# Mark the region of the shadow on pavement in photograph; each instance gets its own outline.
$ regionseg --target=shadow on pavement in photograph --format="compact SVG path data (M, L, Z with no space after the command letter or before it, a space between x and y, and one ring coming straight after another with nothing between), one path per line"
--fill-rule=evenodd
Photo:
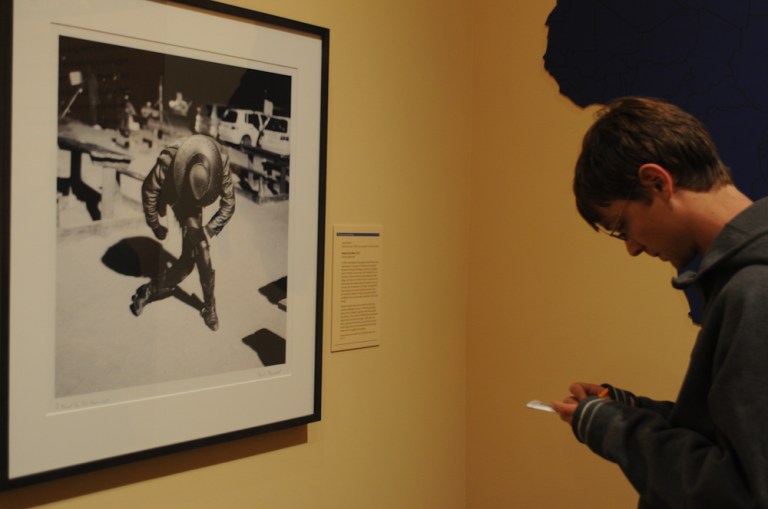
M285 311L285 307L284 306L287 295L287 275L270 283L260 288L259 289L259 293L263 295L271 304L276 305Z
M286 360L286 340L268 329L263 328L246 337L241 341L255 351L265 366L270 366L284 364Z
M154 239L145 236L127 238L120 241L108 248L102 258L104 265L119 274L136 277L153 279L157 278L160 272L174 263L177 259L163 248L161 244ZM187 293L177 286L172 293L158 298L160 300L170 297L174 297L198 311L202 309L204 302L196 295Z

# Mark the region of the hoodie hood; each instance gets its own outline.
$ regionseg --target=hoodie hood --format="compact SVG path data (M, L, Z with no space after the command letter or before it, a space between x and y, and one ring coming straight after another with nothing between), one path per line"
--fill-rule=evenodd
M727 224L713 242L696 271L687 271L672 279L672 285L678 289L686 289L692 285L698 283L715 269L733 271L748 265L759 264L768 265L768 198L763 198L750 206L739 214Z

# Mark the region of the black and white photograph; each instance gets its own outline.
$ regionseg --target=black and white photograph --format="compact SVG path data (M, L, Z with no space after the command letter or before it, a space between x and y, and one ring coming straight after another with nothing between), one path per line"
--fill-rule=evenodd
M56 396L62 398L285 363L288 207L290 176L291 77L62 36L59 40L59 165L57 172Z
M243 436L320 420L328 29L244 9L205 1L166 3L149 0L16 0L2 10L11 27L10 52L3 56L3 90L11 129L3 132L2 256L4 267L0 364L8 458L0 468L0 489Z

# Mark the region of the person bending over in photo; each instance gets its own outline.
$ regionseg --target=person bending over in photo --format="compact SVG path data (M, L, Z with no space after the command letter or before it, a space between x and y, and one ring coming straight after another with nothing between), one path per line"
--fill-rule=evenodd
M139 316L147 304L167 296L197 267L203 294L204 303L200 313L206 325L212 330L217 331L219 324L215 303L214 290L215 273L212 264L208 240L220 233L235 212L235 195L228 155L221 145L208 136L193 135L163 150L142 185L142 203L146 221L157 239L164 240L169 232L158 219L166 214L166 205L171 207L182 231L182 251L180 257L169 268L161 267L158 276L137 289L132 298L130 309L135 316ZM202 210L218 200L219 208L204 227Z

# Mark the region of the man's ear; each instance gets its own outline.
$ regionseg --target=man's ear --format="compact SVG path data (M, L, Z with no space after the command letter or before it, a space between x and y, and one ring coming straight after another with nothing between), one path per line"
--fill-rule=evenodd
M657 164L651 163L647 163L638 168L638 175L640 183L644 186L651 195L655 195L667 198L674 192L675 186L674 180L671 174L664 168Z

